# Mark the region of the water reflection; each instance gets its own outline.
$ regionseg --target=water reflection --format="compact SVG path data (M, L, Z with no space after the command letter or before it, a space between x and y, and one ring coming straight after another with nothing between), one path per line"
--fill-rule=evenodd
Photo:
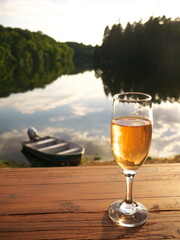
M73 75L62 76L42 89L35 89L24 93L12 94L8 97L0 98L0 159L17 161L30 167L30 163L21 152L21 147L20 142L27 139L26 131L28 127L33 126L36 128L41 136L50 135L63 138L84 145L86 149L85 157L92 159L99 156L105 160L112 160L113 158L111 153L109 128L110 124L111 114L112 99L111 95L104 95L104 88L108 87L103 84L101 78L96 78L94 71ZM153 141L150 156L167 157L175 154L179 154L180 144L180 104L176 102L161 101L160 103L154 103L154 122Z
M168 102L162 102L159 106L158 104L154 104L153 108L154 112L154 120L153 139L152 146L153 150L152 154L155 156L161 156L166 157L175 155L180 153L180 121L179 123L180 115L180 104L176 102L172 103L167 101Z
M115 94L122 91L131 91L146 92L150 94L153 98L153 102L158 103L162 101L168 101L173 102L175 101L180 102L180 83L179 78L180 80L180 74L179 67L170 68L167 66L166 68L161 66L160 65L159 70L145 73L141 68L135 68L131 65L127 68L120 65L119 66L108 64L102 65L95 69L96 76L101 78L103 82L104 90L105 94L113 96Z
M1 159L16 160L17 158L15 152L18 152L18 158L21 163L23 160L23 156L19 157L20 141L25 140L27 128L30 126L37 128L40 135L52 135L74 141L78 143L83 144L86 148L86 154L101 156L105 154L106 158L111 156L110 151L107 151L105 147L109 141L109 110L112 102L105 98L102 86L100 81L94 77L94 72L87 72L83 74L64 76L59 78L43 89L37 89L25 93L13 94L7 98L1 98L0 103L0 107L1 117L0 121ZM11 155L7 152L11 149Z

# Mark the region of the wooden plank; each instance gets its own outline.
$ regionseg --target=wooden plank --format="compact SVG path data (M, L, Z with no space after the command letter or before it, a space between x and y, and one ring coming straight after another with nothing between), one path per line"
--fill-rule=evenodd
M19 239L17 240L26 239L149 239L176 239L180 238L180 212L172 212L170 216L169 213L165 212L158 213L151 213L148 221L145 225L137 228L132 229L128 229L116 226L111 221L108 216L106 212L98 213L92 213L85 214L85 213L74 214L70 213L60 214L48 214L17 216L7 216L1 219L4 221L0 223L0 235L1 239ZM169 221L165 221L166 218Z
M55 200L71 200L73 197L73 200L79 200L108 198L109 199L113 198L124 197L125 193L125 182L116 182L118 181L109 183L99 182L95 183L95 185L88 182L77 183L75 182L70 184L66 183L48 184L37 184L5 186L1 186L1 193L0 204L7 204L13 202L17 203L22 201L26 202L30 201L32 202L37 201L41 201L43 202L53 198ZM134 181L134 197L158 197L156 196L167 197L169 196L174 197L180 197L180 189L176 187L180 185L180 180L176 180L176 186L174 180L161 181L157 181Z
M72 183L77 182L75 183L87 182L91 183L102 182L113 182L117 181L120 182L124 182L124 177L121 168L118 166L109 166L93 167L95 166L86 167L73 167L51 168L34 168L32 172L32 168L18 169L0 169L0 186L5 185L3 186L11 185L11 186L20 184L23 185L39 184L68 183ZM139 181L160 180L180 180L180 176L179 171L180 166L177 164L154 164L150 165L145 165L140 168L135 177L135 182ZM168 168L168 166L169 165L172 167Z
M110 204L120 198L116 198L110 197L112 198L92 199L94 200L89 199L81 200L70 200L62 201L58 199L47 199L47 200L31 202L31 201L16 202L12 202L9 204L1 204L0 211L0 216L6 215L29 214L43 213L45 214L59 212L57 213L74 212L80 212L87 213L92 211L97 212L101 212L107 210ZM164 198L160 197L148 198L145 197L141 198L137 197L133 199L142 203L147 207L149 211L155 212L163 211L167 209L170 211L174 211L180 209L180 197L168 197Z

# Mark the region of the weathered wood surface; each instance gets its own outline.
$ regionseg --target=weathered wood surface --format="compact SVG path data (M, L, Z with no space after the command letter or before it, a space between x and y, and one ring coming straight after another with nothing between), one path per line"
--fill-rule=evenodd
M149 210L149 218L146 224L140 227L131 229L117 226L111 222L107 215L108 206L114 201L120 198L124 198L125 192L125 179L119 166L70 167L58 168L39 168L17 169L0 169L0 240L24 240L71 239L130 239L147 240L154 239L158 240L163 239L180 239L180 164L163 164L161 165L145 165L139 169L134 182L134 199L143 203Z

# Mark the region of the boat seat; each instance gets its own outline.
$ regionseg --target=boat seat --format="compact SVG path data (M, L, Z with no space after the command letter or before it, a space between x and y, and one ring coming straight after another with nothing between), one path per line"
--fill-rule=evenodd
M77 148L74 148L63 151L56 153L58 155L67 155L73 153L78 153L79 152L81 154L80 148L76 147Z
M52 145L46 147L38 148L39 151L52 152L63 151L67 149L69 145L68 143L62 142L64 143L59 143Z
M39 140L35 143L38 145L51 142L56 142L56 139L51 138L47 138L49 139Z
M52 138L47 138L49 139L39 140L36 142L28 144L28 146L29 146L33 147L37 149L45 147L52 145L57 142L57 140Z

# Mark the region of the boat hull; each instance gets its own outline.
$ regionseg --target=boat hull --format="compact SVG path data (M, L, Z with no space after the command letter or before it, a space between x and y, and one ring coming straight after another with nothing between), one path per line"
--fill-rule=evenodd
M22 142L22 152L24 153L28 153L35 156L40 160L43 161L43 160L56 165L57 166L76 166L80 164L81 160L85 150L83 146L76 144L60 139L48 136L38 140L35 142L32 141Z

